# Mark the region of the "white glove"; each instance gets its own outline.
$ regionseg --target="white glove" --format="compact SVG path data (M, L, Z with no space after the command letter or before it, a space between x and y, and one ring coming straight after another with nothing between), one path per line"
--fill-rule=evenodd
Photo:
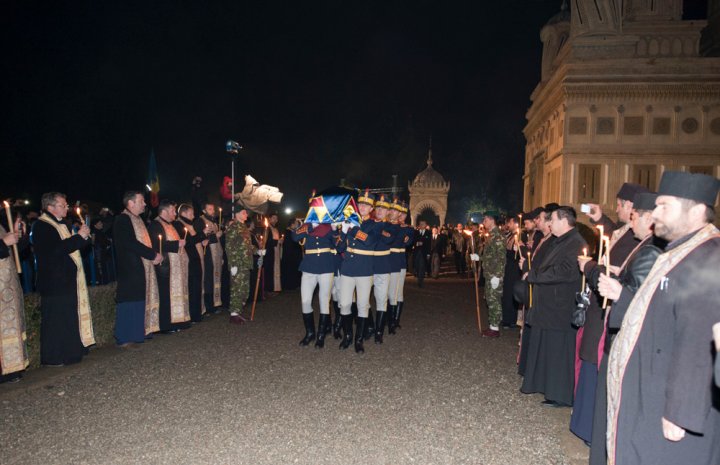
M257 253L259 256L264 257L266 254L266 249L259 249Z
M315 222L313 222L312 225L313 228L317 228L319 225L319 223Z
M352 228L352 223L345 221L342 226L342 231L345 235L346 234L348 230Z
M497 289L499 285L500 281L500 278L496 277L492 277L490 281L492 290L493 289Z
M238 268L236 266L232 266L230 271L232 276L236 276L238 271Z
M479 255L475 253L471 254L470 255L471 261L478 262L480 259Z

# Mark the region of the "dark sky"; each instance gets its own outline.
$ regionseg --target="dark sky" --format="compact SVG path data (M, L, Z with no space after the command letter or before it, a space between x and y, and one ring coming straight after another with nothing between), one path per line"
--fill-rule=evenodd
M42 191L61 190L74 199L103 201L116 208L123 190L144 186L151 148L156 152L163 198L187 199L192 175L202 175L213 194L231 166L223 144L231 138L245 145L236 174L252 173L259 181L282 188L288 205L300 208L312 188L322 189L344 178L359 187L389 186L392 174L398 174L402 186L425 166L428 140L432 133L435 168L452 183L450 199L452 217L462 215L467 198L486 193L504 208L520 208L524 140L522 134L530 94L539 79L541 45L538 30L559 8L561 0L443 1L297 1L279 2L205 1L40 2L25 0L2 3L0 25L2 44L0 98L3 122L0 128L3 179L0 195L38 197Z

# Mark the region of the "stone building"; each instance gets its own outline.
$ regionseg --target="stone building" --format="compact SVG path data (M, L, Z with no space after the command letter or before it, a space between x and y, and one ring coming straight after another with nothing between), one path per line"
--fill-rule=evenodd
M531 95L532 104L527 113L524 185L524 210L551 202L573 205L578 210L581 203L599 203L609 214L615 211L615 195L622 182L635 182L656 190L664 170L678 170L706 173L720 178L720 58L713 57L718 48L711 43L720 22L716 0L711 0L709 21L682 20L682 0L624 0L573 0L569 9L564 1L560 12L548 21L539 34L543 44L541 81ZM703 42L701 55L701 34L706 25Z
M447 213L447 199L450 187L450 183L445 181L442 175L433 168L432 150L431 145L428 152L427 166L424 170L417 174L414 180L408 183L410 197L409 214L412 225L417 225L418 217L425 211L429 210L439 217L439 225L444 224Z

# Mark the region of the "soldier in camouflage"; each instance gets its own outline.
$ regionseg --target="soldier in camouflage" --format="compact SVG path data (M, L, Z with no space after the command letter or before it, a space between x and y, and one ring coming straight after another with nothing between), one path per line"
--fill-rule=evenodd
M504 238L497 224L499 216L497 212L486 212L483 221L483 225L488 235L483 248L481 260L485 282L485 297L488 308L489 329L482 332L482 337L500 337L499 327L502 315L502 307L503 279L506 260L506 250Z
M244 208L235 213L234 220L228 226L226 232L226 252L231 276L230 281L230 322L241 325L245 320L241 314L249 295L250 287L250 274L253 267L253 257L254 253L249 231L246 225L248 214Z

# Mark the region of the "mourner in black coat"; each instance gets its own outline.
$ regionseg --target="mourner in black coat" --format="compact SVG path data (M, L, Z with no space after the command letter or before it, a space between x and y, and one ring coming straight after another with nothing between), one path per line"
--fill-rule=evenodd
M575 338L576 330L571 324L571 318L575 305L575 295L581 287L581 276L577 264L577 258L588 245L575 228L575 211L570 207L562 207L553 211L550 226L551 231L556 238L553 249L549 252L541 265L529 270L527 280L533 287L533 305L530 322L532 330L528 346L527 365L521 391L525 393L539 392L545 394L545 403L549 405L569 406L573 403L574 380Z

